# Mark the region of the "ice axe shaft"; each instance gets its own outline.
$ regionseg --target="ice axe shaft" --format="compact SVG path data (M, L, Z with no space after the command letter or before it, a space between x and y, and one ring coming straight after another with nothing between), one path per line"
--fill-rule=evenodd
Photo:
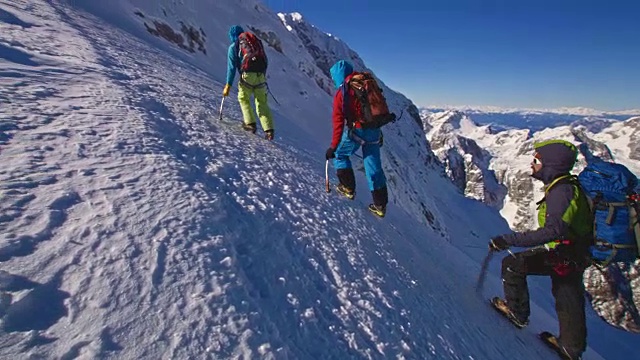
M224 101L226 97L224 96L223 96L220 107L219 114L219 121L222 121L223 111L223 109Z
M476 292L478 293L482 292L482 291L488 268L488 266L494 254L494 251L490 250L489 251L482 264L478 279L476 285Z
M329 193L330 193L330 186L328 172L329 160L326 160L325 167L325 180L326 192Z

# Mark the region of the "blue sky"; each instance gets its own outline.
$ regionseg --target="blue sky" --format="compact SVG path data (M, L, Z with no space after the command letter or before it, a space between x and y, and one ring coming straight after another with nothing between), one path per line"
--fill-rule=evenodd
M379 0L263 0L276 12L300 12L306 20L324 31L336 35L361 55L367 65L391 87L402 92L419 105L489 105L509 107L548 108L567 106L583 106L606 110L640 109L640 5L633 2L602 1L598 3L586 1L513 0L500 2L451 0L447 1Z

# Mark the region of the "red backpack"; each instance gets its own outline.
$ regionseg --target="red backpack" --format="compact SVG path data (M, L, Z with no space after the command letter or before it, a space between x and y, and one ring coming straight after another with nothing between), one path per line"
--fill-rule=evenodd
M347 84L353 91L357 100L356 109L356 119L352 122L359 122L363 128L379 128L387 124L396 120L396 115L390 112L385 98L382 93L383 92L370 72L356 72L349 80Z
M250 32L243 32L238 37L238 43L240 62L240 73L249 72L253 72L262 73L266 72L267 66L267 58L261 40L254 34Z

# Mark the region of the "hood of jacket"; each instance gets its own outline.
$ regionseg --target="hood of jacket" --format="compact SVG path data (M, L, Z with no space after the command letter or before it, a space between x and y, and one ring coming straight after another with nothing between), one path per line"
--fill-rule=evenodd
M353 65L347 61L343 60L340 60L333 65L330 69L330 74L332 79L334 83L334 86L336 90L342 85L347 76L353 73Z
M534 149L539 155L540 160L542 164L541 170L535 173L531 176L548 184L560 176L570 174L576 162L578 152L576 146L567 141L561 140L549 140L534 144Z
M240 25L234 25L230 27L228 34L229 39L232 43L238 40L238 36L245 31L244 30Z

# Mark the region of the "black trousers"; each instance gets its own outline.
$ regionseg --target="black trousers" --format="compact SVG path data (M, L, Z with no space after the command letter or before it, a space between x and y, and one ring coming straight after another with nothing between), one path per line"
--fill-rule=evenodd
M586 329L585 302L583 280L583 269L579 268L564 276L559 276L553 269L554 265L548 253L530 255L525 252L505 257L502 262L502 275L505 299L509 307L520 320L528 319L530 313L529 294L527 280L528 275L550 276L552 283L552 293L555 299L555 306L560 328L559 339L561 344L573 355L580 355L586 349Z

